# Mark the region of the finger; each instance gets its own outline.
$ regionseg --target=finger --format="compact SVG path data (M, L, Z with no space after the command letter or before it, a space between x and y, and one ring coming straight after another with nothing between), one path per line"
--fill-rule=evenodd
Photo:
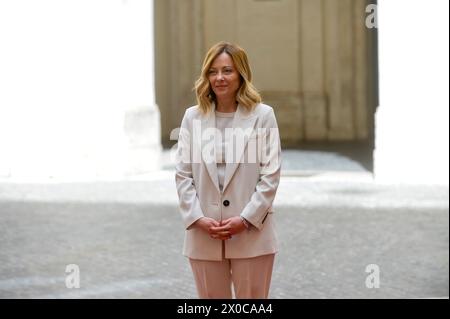
M231 236L231 233L229 232L216 232L218 233L212 233L211 236L215 237L213 238L222 237Z
M212 226L215 227L220 227L220 222L219 222L215 220L214 219L211 223Z
M210 229L210 233L216 233L225 232L229 232L230 230L231 229L227 226L223 227L211 227Z
M209 226L208 224L208 229L210 230L214 230L222 228L223 226L218 225L220 224L210 224Z
M208 228L208 232L210 233L215 232L215 230L218 226L209 225Z
M213 219L208 219L207 222L208 225L211 226L218 226L219 224L218 222Z
M212 237L210 238L223 240L230 239L231 237L231 235L227 234L229 235L217 235L215 234L210 236Z
M215 235L231 234L230 233L230 231L226 230L223 230L219 231L211 231L210 234Z
M225 225L229 223L230 223L231 219L231 218L227 219L221 221L221 225Z

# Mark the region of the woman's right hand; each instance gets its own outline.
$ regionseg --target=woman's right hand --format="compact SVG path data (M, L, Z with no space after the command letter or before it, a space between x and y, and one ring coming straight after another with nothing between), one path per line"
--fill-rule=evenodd
M209 234L211 238L223 240L229 239L231 238L231 234L227 233L217 233L210 230L214 227L218 227L221 225L220 222L208 217L203 217L199 219L192 225L195 227L201 229Z

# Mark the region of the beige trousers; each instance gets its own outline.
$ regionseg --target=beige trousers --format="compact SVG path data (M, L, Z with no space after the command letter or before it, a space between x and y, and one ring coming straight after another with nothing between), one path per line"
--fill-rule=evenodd
M235 259L222 259L222 261L213 261L189 259L193 273L199 298L204 299L232 299L232 285L234 289L234 296L239 299L267 299L270 286L275 254L270 254L251 258Z

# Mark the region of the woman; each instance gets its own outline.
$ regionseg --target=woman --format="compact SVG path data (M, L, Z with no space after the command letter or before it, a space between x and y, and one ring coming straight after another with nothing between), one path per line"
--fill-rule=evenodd
M220 42L211 48L204 59L201 74L195 85L198 105L188 108L183 117L178 142L176 172L176 183L179 200L179 207L186 229L183 253L189 259L200 298L232 298L233 285L235 298L268 298L274 259L277 247L272 215L272 205L279 182L281 162L280 157L281 153L277 122L272 108L261 103L261 97L251 83L251 71L245 51L236 45Z

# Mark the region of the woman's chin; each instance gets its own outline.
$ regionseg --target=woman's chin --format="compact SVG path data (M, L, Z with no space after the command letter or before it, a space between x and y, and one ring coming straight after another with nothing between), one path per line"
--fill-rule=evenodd
M219 90L215 92L216 97L219 99L225 99L229 98L233 96L234 95L227 90Z

